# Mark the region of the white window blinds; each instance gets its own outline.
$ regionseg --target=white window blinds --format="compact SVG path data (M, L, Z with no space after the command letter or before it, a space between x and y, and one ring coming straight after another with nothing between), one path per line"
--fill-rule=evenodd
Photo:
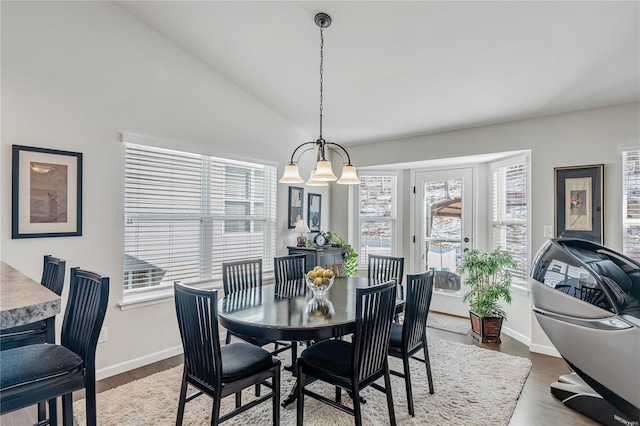
M631 258L640 261L640 148L633 150L626 150L622 152L623 177L622 181L623 199L623 252Z
M389 256L394 254L393 242L395 237L396 211L396 185L397 177L388 175L360 175L361 183L359 187L359 252L358 263L362 266L368 265L368 255L384 255Z
M493 182L492 186L493 210L492 218L493 226L493 249L498 248L511 254L518 266L515 270L510 270L515 284L526 286L528 267L528 233L527 224L528 208L527 167L525 158L512 164L498 167L492 167Z
M221 280L221 262L262 257L265 273L272 269L272 259L275 254L276 178L275 167L135 144L125 143L125 251L124 292L150 287L164 288L172 285L174 281Z

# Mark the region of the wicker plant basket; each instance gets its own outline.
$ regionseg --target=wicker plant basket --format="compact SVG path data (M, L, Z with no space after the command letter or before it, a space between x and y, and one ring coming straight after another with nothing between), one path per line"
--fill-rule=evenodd
M472 336L477 340L479 340L483 343L501 343L500 337L503 318L495 317L487 317L481 318L471 311L470 312L470 317L472 329Z

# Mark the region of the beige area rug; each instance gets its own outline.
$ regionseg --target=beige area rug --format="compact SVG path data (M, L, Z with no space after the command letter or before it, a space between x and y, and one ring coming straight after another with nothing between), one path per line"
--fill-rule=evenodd
M464 318L433 312L429 312L427 319L427 327L438 329L464 335L467 335L471 331L471 327L469 318Z
M416 415L413 419L407 414L404 380L391 375L395 411L398 425L508 425L531 365L528 359L431 337L429 347L436 394L429 395L424 363L411 361L411 371ZM179 366L98 394L98 424L102 426L167 426L175 424L182 370ZM304 424L310 426L332 426L353 425L353 417L308 397L305 400L305 413ZM361 393L369 400L363 407L363 424L368 425L388 425L389 421L385 394L368 387ZM207 396L203 395L186 404L184 425L192 426L209 425L212 402ZM271 424L271 402L266 402L224 423L226 425L259 426ZM281 410L281 424L285 426L296 424L296 409L294 403ZM74 403L74 414L78 424L85 425L85 410L84 399ZM283 398L293 386L294 380L288 372L283 371L281 387ZM328 397L334 397L334 388L320 382L310 385ZM228 412L234 403L234 396L223 398L222 412ZM401 361L390 357L390 367L401 372ZM252 389L244 391L243 402L251 399L254 394ZM288 365L290 351L283 355L283 365ZM349 397L343 392L343 402L350 403Z

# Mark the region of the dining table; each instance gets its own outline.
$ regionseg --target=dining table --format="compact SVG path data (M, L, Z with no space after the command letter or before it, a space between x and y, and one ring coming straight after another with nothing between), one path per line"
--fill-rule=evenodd
M0 330L8 329L39 321L45 321L47 326L47 343L55 343L55 317L61 310L61 297L5 262L0 260Z
M309 342L344 336L353 333L355 327L356 311L356 289L376 284L366 277L336 277L333 284L322 298L315 297L303 279L281 284L268 285L239 291L225 296L218 301L218 318L221 325L231 332L262 340L276 341ZM295 400L295 389L282 401L282 406L286 406ZM395 307L400 311L404 304L404 300L398 299Z

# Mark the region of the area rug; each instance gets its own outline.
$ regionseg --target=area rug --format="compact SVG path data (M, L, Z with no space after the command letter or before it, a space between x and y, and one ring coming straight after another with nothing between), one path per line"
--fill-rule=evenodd
M391 376L395 411L398 425L508 425L523 385L529 373L531 362L527 359L432 337L428 340L435 392L429 395L425 366L417 361L411 361L411 369L416 417L408 416L403 378ZM102 426L158 426L175 424L182 370L183 366L179 366L98 394L98 424ZM353 426L353 418L347 414L307 397L305 401L305 426ZM385 394L368 387L362 393L369 401L363 406L363 424L368 425L387 425L389 421ZM184 426L210 425L211 399L204 395L186 404ZM271 423L271 404L267 402L227 421L224 425L263 426ZM285 426L296 424L296 411L294 403L281 410L281 424ZM77 424L85 425L85 400L74 402L74 413ZM283 371L281 387L283 398L292 388L294 380L288 372ZM323 383L315 382L315 390L329 397L334 396L334 389ZM234 396L223 398L222 413L229 411L234 406ZM398 371L402 369L401 361L390 357L390 367ZM253 398L253 389L243 391L243 402ZM289 351L281 356L284 366L289 364ZM343 402L350 403L349 397L343 393Z
M471 331L471 327L469 318L463 318L449 315L441 314L434 312L429 312L427 319L427 327L438 329L464 335L467 335Z

